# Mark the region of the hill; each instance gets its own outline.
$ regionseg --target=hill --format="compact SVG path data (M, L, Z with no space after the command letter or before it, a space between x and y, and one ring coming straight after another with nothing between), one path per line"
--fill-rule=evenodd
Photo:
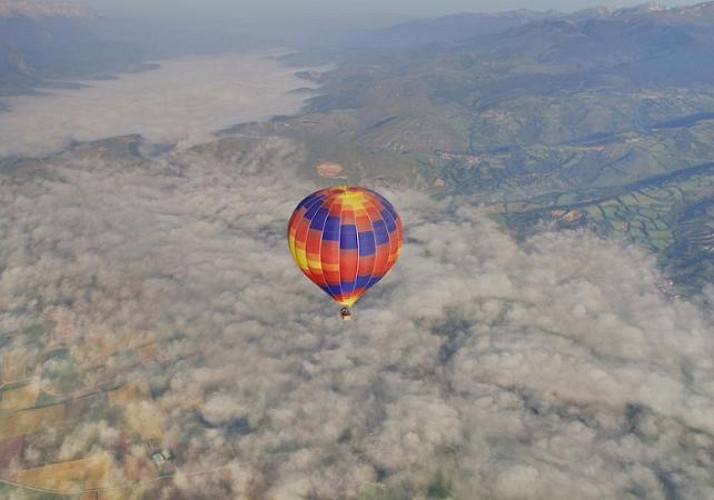
M714 153L714 67L708 62L714 47L714 1L687 7L667 8L654 4L619 10L595 9L568 15L545 15L541 19L497 33L469 37L453 43L430 44L392 54L374 53L365 62L336 69L325 82L325 94L312 100L309 114L256 127L265 132L282 133L317 144L327 135L369 151L391 151L400 158L395 168L419 172L419 182L440 195L458 194L472 201L523 236L542 223L559 227L589 226L601 233L636 241L659 253L663 263L689 292L713 280L711 236L707 231L711 197L710 168Z

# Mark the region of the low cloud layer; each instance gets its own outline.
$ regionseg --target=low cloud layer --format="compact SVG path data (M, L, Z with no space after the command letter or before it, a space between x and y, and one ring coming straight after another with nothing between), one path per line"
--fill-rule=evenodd
M274 59L261 54L235 54L221 56L185 58L161 61L158 69L122 75L116 79L80 82L85 86L77 89L47 90L47 94L5 98L9 111L0 114L0 158L13 155L38 157L61 150L73 141L87 141L112 136L134 133L142 134L148 141L189 146L212 139L211 132L239 123L264 119L273 115L296 113L304 103L305 95L289 91L315 85L294 76L295 69L282 66Z
M307 155L300 143L276 138L250 143L232 138L162 160L127 163L67 156L53 161L48 171L7 175L0 185L0 298L2 331L17 333L42 318L54 323L42 341L68 344L83 373L72 395L102 385L135 384L133 400L88 422L80 420L23 450L23 466L37 465L40 460L76 459L88 450L108 450L114 459L115 484L140 486L150 498L445 498L545 499L598 498L708 498L714 496L714 325L708 313L687 302L671 302L657 292L658 274L651 256L583 233L545 233L519 244L468 206L433 201L416 192L384 190L405 220L405 246L395 270L356 304L354 323L340 322L336 305L298 272L286 248L285 224L296 202L318 186L294 180ZM172 481L150 482L151 465L137 435L159 433L162 445L177 451L178 471ZM4 358L24 351L29 359L44 349L27 335L17 335L1 349ZM50 378L61 367L55 359L44 371L48 390L63 391Z

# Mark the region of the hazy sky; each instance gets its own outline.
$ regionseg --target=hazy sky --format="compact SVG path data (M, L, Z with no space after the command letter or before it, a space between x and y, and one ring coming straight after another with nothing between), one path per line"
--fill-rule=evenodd
M642 0L443 0L392 0L388 1L370 0L264 0L260 2L225 0L124 0L120 2L113 0L76 0L79 2L96 8L101 14L129 16L137 14L169 16L211 17L231 15L238 18L249 16L288 18L303 15L311 17L330 17L347 14L363 17L371 16L380 17L407 17L434 16L467 11L499 11L522 8L541 10L555 9L565 11L572 11L599 5L621 7L642 4ZM669 0L661 3L671 6L698 3L693 0Z

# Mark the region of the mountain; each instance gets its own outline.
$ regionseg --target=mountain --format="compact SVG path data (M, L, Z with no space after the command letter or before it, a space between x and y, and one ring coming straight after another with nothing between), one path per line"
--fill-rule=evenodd
M138 65L140 59L126 47L115 44L101 36L101 20L88 8L63 2L20 0L0 1L0 95L27 91L49 78L77 77L101 72L123 64L125 68Z
M103 17L84 7L68 3L34 0L0 0L0 96L28 92L37 87L57 85L53 79L108 77L119 72L139 71L148 67L144 61L165 59L188 54L224 53L230 51L261 48L271 43L267 40L246 34L243 30L227 22L206 26L189 22L173 22L150 19L123 20Z
M622 9L614 13L627 16L642 19L649 19L672 24L682 24L692 26L711 26L714 21L714 2L709 1L687 6L675 7L665 7L655 2L638 7L640 8Z
M687 7L664 8L658 3L620 10L596 9L563 16L550 15L497 33L467 37L456 42L424 45L389 54L376 50L369 59L334 70L325 81L324 94L312 100L309 114L252 127L263 132L283 134L311 143L316 158L330 158L344 165L362 165L353 169L354 181L378 175L368 160L378 151L384 164L389 164L388 183L408 179L410 186L424 186L436 196L458 194L522 237L543 226L566 228L589 227L602 234L633 241L656 252L677 283L688 292L714 281L714 232L711 221L714 198L714 65L709 64L714 47L714 1ZM336 138L326 148L324 136Z
M399 47L403 48L431 43L448 43L474 36L498 33L536 21L556 16L554 12L540 12L524 9L498 13L460 13L433 19L427 19L405 22L386 28L365 31L354 36L348 40L348 44L382 49Z
M714 281L714 230L710 230L714 187L714 65L709 64L714 47L714 1L695 5L667 9L655 3L624 9L596 8L569 14L517 11L499 14L465 15L405 23L304 55L290 56L286 61L328 57L341 63L322 79L322 94L312 99L303 115L279 117L268 123L240 125L223 132L283 136L304 143L309 164L336 163L345 167L341 175L351 182L371 181L420 188L436 196L453 195L464 198L522 237L543 226L567 228L589 227L602 234L633 241L657 253L663 266L687 293ZM146 54L172 55L180 46L173 34L162 35L165 43L146 48L148 25L131 29L90 17L32 16L25 13L0 18L0 46L5 54L0 65L0 83L5 94L69 72L98 74L118 67L135 68ZM299 175L312 178L319 174L311 166Z

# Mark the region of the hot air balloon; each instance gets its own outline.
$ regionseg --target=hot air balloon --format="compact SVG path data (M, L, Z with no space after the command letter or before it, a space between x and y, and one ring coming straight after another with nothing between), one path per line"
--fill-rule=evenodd
M401 247L403 232L402 223L392 204L376 192L357 186L340 185L320 190L309 195L298 204L290 219L287 232L290 251L295 261L304 274L341 305L341 317L346 320L351 318L350 308L370 287L376 283L389 271L396 261Z

